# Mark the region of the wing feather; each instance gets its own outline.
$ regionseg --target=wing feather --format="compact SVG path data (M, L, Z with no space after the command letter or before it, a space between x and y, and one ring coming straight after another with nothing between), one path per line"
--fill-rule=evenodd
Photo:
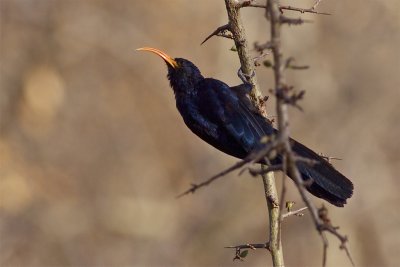
M247 154L254 150L259 144L260 139L265 135L274 133L272 126L268 125L263 117L251 111L237 95L231 90L229 86L222 82L214 79L207 78L203 80L202 88L206 88L208 89L198 93L200 99L207 99L208 101L207 105L200 105L198 106L203 107L201 111L207 114L207 118L211 119L216 124L220 126L222 131L233 139L245 150Z

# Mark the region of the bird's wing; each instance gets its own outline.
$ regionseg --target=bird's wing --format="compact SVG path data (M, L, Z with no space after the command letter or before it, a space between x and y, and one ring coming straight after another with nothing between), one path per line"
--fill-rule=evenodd
M202 81L201 88L204 88L198 91L198 96L200 111L203 115L219 126L224 133L234 140L248 153L254 150L259 144L260 139L265 135L269 135L273 133L273 128L262 116L251 111L241 99L232 91L228 85L218 80L207 78Z
M198 91L199 111L209 121L218 126L218 130L227 136L229 140L235 142L235 144L227 142L220 146L222 151L229 151L225 148L234 146L241 149L246 153L242 158L259 147L261 138L266 135L268 136L277 132L267 120L260 115L251 111L244 101L241 101L239 96L230 89L228 85L220 81L212 79L205 79L201 85L201 90ZM298 162L297 166L304 180L308 180L311 178L313 182L306 188L314 195L324 199L337 206L342 206L346 203L346 199L351 197L353 190L353 186L350 180L337 171L316 153L310 149L292 139L291 139L293 151L298 155L318 161L318 163L312 166L308 165L303 162ZM282 161L282 156L278 154L274 165ZM219 138L221 144L227 140Z

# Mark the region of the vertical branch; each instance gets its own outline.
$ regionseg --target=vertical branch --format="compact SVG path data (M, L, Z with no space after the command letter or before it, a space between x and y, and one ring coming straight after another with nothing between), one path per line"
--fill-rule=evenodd
M269 237L270 238L269 245L269 249L271 253L273 264L274 267L279 266L284 266L283 250L281 242L281 221L280 214L281 210L279 204L278 196L273 172L269 172L262 175L264 186L266 199L268 207L269 213L270 230Z
M261 114L265 114L263 104L261 100L262 96L259 87L255 73L255 69L253 60L249 52L245 31L240 15L240 7L237 3L237 1L231 0L225 0L229 21L229 28L232 34L240 60L242 72L247 76L250 83L252 84L253 88L251 92L251 99L255 107L257 107ZM278 196L273 172L269 172L262 176L267 204L270 223L269 243L270 245L270 249L274 266L284 266L283 253L283 249L281 244L280 231L280 212Z
M305 187L296 164L296 159L289 142L289 128L288 105L285 101L288 96L288 88L284 80L284 66L281 48L281 27L284 20L279 9L279 0L267 0L266 9L266 18L270 20L271 40L271 46L274 59L275 92L277 104L277 112L279 132L278 139L283 148L283 155L286 160L283 164L287 167L287 171L293 179L304 202L310 211L311 217L315 226L321 237L323 245L323 266L326 266L328 242L326 235L324 231L327 231L334 235L340 240L341 244L340 248L345 250L350 261L354 265L346 244L348 238L338 233L336 228L331 225L324 222L317 210L310 200L306 193ZM322 0L317 0L312 9L314 9Z
M321 222L318 216L317 211L306 194L299 170L297 168L296 161L289 142L289 128L288 105L285 101L287 97L287 88L284 77L284 70L285 66L283 60L281 41L281 13L279 9L279 1L275 0L267 0L266 9L266 16L270 21L271 42L270 40L274 61L275 92L277 104L276 106L278 123L279 135L278 137L284 148L284 158L287 161L283 163L287 168L288 173L290 173L296 185L303 200L310 211L313 221L321 236L324 245L323 266L326 264L326 256L327 240L325 234L320 229Z
M265 113L265 109L261 100L262 96L257 80L255 73L255 68L253 60L249 52L248 43L246 37L245 29L242 22L240 14L240 7L236 0L225 0L225 3L229 21L228 24L229 30L231 31L235 44L240 61L241 65L241 69L248 79L249 83L251 83L253 87L250 94L251 99L253 103L263 115Z
M299 189L300 194L307 207L309 207L312 217L314 223L317 229L322 224L318 217L317 210L313 206L309 198L305 192L303 183L301 179L301 176L296 166L296 162L289 141L289 128L288 105L285 101L285 97L287 93L284 77L284 68L283 57L281 49L281 14L279 8L279 2L275 0L267 0L266 11L266 15L270 22L271 39L270 43L274 59L274 68L275 90L277 105L277 116L279 132L279 140L283 143L286 161L284 164L287 166L287 171L292 174L294 181Z
M272 50L274 61L274 66L275 90L275 94L278 95L284 90L284 77L283 73L284 69L283 58L281 48L281 30L280 15L279 4L277 1L267 0L267 9L266 11L271 23L270 22L271 39L270 43ZM280 132L281 138L284 140L289 140L288 115L287 109L287 105L284 101L284 97L277 97L277 106L278 128Z

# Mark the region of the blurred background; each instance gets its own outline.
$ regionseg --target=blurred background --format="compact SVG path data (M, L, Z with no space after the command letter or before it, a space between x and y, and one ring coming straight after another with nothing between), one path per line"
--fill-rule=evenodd
M0 140L0 266L271 266L270 255L265 251L251 252L244 262L232 261L234 251L222 248L228 245L267 241L268 219L261 180L232 174L195 194L176 199L193 182L200 182L237 161L204 143L187 129L176 109L173 94L166 77L166 65L157 57L147 53L137 53L134 48L145 46L160 48L174 57L184 57L196 63L205 76L221 79L231 85L240 84L236 72L239 66L237 55L231 51L232 41L215 37L202 46L198 45L206 36L227 21L224 1L207 0L201 1L165 0L148 1L128 0L84 0L0 0L1 43ZM306 91L302 112L291 110L291 135L319 152L344 159L334 165L354 182L356 192L344 209L328 205L331 219L350 239L349 246L357 266L394 266L400 264L400 242L399 179L395 172L400 170L400 92L400 4L399 0L371 1L340 1L324 0L317 9L334 14L330 16L301 15L314 21L300 27L284 27L284 56L295 56L297 65L310 65L309 71L287 71L288 83ZM283 241L286 264L293 266L321 266L322 245L308 215L301 217L290 217L283 224ZM269 29L262 9L247 8L242 11L249 43L268 41ZM330 238L328 266L351 266L336 239ZM271 70L260 66L257 73L265 95L273 85ZM303 206L292 182L288 180L289 198ZM300 7L311 7L313 0L282 2ZM267 103L270 115L275 115L274 101L273 97ZM285 12L295 18L301 14ZM314 198L317 206L323 202Z

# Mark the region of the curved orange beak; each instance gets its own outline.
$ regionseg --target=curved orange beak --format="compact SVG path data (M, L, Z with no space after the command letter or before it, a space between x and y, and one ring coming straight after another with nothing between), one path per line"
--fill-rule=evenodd
M147 47L144 47L136 49L138 51L146 51L151 52L156 54L165 60L167 63L168 64L175 69L178 67L178 64L175 59L174 59L162 51L155 48Z

